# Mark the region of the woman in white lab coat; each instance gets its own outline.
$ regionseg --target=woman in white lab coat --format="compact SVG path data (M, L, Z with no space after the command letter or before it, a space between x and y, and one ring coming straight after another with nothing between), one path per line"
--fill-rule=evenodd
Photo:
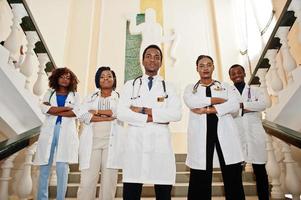
M37 199L42 200L48 200L48 179L53 160L56 164L57 182L57 199L60 200L64 199L67 187L68 175L68 163L78 163L78 149L79 143L76 125L76 115L80 116L79 105L80 101L79 96L76 92L78 80L73 72L66 68L58 68L54 70L49 78L49 85L50 89L46 92L41 105L41 109L45 116L45 120L41 128L41 129L38 141L37 150L34 161L35 164L40 166L39 184L38 189Z
M239 105L230 86L225 83L221 83L212 79L212 75L214 68L213 60L210 56L202 55L197 58L196 64L200 79L196 84L192 84L187 86L184 93L184 100L190 111L188 130L188 148L186 164L190 167L190 177L188 195L188 200L211 199L213 158L214 151L217 153L219 160L224 182L225 194L227 200L237 199L241 200L245 198L242 183L242 167L243 157L237 128L231 114L239 109Z
M127 136L125 143L125 147L123 170L123 200L139 200L141 196L141 192L143 184L155 184L156 199L165 200L170 200L172 186L175 182L176 169L175 162L175 157L172 149L171 138L171 134L168 126L169 122L179 121L181 117L181 105L180 100L176 93L175 89L170 83L166 82L158 75L158 71L161 66L162 58L162 53L159 47L155 45L150 45L144 50L142 59L145 70L145 74L141 77L128 81L123 88L117 110L117 117L128 124L126 132Z
M240 104L240 108L239 112L235 116L235 120L238 127L244 154L245 160L248 163L252 163L253 170L256 178L257 190L259 200L269 200L269 189L268 178L267 173L265 167L265 163L267 162L266 139L266 133L262 125L261 117L261 113L266 107L263 93L261 92L259 88L255 88L245 84L244 77L245 79L245 69L240 65L236 64L231 66L229 70L229 75L234 84L233 89Z
M114 200L117 183L118 167L116 163L112 163L112 156L116 156L113 151L115 134L117 137L116 126L119 126L115 121L117 101L118 103L119 94L115 91L116 85L116 76L113 70L108 67L100 67L97 71L95 77L95 84L98 89L98 91L90 95L85 99L81 107L82 110L85 110L85 114L80 117L80 121L84 122L80 137L79 161L81 173L81 179L79 188L77 198L81 200L94 200L96 196L96 186L99 179L99 171L101 171L100 192L99 199L104 200ZM121 157L117 158L121 160Z

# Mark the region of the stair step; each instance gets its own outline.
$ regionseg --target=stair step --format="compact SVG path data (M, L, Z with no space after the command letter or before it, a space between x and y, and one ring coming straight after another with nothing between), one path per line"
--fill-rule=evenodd
M188 168L185 164L185 162L176 162L176 171L181 172L185 171L189 171L189 166ZM70 172L77 172L79 171L79 167L78 164L71 164L70 166L69 164Z
M188 183L189 181L189 172L187 171L183 172L177 172L176 175L176 183ZM80 172L71 172L69 175L68 182L71 183L79 183L80 181ZM255 181L254 176L252 172L244 172L243 175L243 181L250 182ZM222 175L221 171L213 171L213 175L212 180L214 182L222 182ZM122 172L119 172L118 175L118 183L121 183L122 181ZM100 175L101 177L101 172ZM99 180L98 182L100 182Z
M256 196L246 196L246 200L258 200L258 197ZM187 200L187 197L172 197L172 200ZM141 200L157 200L153 197L143 197L145 198L141 198ZM223 197L212 197L212 200L223 200L226 198L222 196ZM65 200L75 200L78 198L65 198ZM116 197L115 200L121 200L124 198L120 197ZM51 198L49 199L51 200L55 200L57 199ZM99 199L94 199L97 200Z
M186 157L188 155L184 154L175 154L176 162L176 168L177 166L176 170L179 171L189 171L189 168L185 165ZM69 165L70 169L70 172L74 172L79 171L79 167L78 164L71 164Z
M187 195L188 187L188 183L176 183L173 187L172 191L171 193L173 197L186 197ZM223 182L214 182L212 185L212 195L215 196L223 196L224 194L224 189ZM245 195L249 196L257 194L256 193L256 186L254 182L244 182L244 187ZM68 185L66 197L72 197L70 198L76 197L79 184L77 183L69 183ZM155 195L153 185L144 184L142 192L142 197L154 197ZM122 197L122 192L123 188L122 183L118 183L117 187L116 196L117 197ZM49 189L49 196L53 199L56 195L56 186L50 186ZM97 192L98 194L100 184L97 184Z

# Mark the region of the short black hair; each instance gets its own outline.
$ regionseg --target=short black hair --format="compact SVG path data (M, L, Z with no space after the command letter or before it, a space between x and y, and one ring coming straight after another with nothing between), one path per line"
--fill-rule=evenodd
M112 73L114 81L113 83L113 87L112 85L113 90L115 90L117 85L117 81L115 73L112 69L111 71L111 68L107 66L101 66L103 67L99 67L95 75L95 85L99 90L100 86L99 82L102 72L105 71L110 71Z
M159 46L155 45L154 46L153 44L148 46L144 49L143 53L142 58L142 60L144 60L146 52L148 49L153 48L159 50L161 58L161 62L162 62L163 56L162 52Z
M240 67L243 71L245 75L245 70L243 66L239 64L235 64L230 67L228 72L230 76L230 73L231 69L238 67Z
M213 64L214 62L212 58L213 57L211 57L207 55L202 55L198 56L198 57L196 61L196 66L198 66L198 63L201 59L206 58L210 59L212 62Z

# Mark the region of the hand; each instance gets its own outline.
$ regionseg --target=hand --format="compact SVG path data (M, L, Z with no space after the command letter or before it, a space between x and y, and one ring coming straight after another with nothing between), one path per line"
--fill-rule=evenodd
M89 110L88 112L94 115L97 115L97 110Z
M115 117L103 117L104 121L112 121L116 119Z
M133 112L140 113L142 112L142 107L132 106L130 106L130 108Z
M65 109L68 111L70 111L74 109L71 107L65 106Z
M190 110L192 111L192 112L196 114L206 114L206 108L195 108Z
M216 97L211 97L211 103L212 105L219 104L226 102L227 100L222 98Z

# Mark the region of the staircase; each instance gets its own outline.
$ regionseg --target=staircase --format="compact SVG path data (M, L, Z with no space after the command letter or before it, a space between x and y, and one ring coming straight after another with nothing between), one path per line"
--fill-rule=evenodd
M186 154L176 154L176 167L177 171L176 178L176 183L172 190L172 198L181 198L186 199L187 195L189 179L189 168L185 164ZM80 181L80 173L78 169L78 165L70 165L70 171L69 175L67 192L66 197L71 199L76 198L79 185ZM256 186L253 174L252 172L243 172L243 179L245 194L247 197L256 196ZM213 186L212 195L216 197L219 196L219 197L224 196L224 190L221 171L217 169L213 173ZM153 186L145 184L142 191L142 197L147 199L151 197L154 198L155 194ZM123 188L122 183L122 172L119 172L117 189L116 194L116 198L122 198L122 192ZM56 194L56 185L51 185L49 189L49 194L50 198L55 198ZM98 182L97 189L97 194L101 185Z

